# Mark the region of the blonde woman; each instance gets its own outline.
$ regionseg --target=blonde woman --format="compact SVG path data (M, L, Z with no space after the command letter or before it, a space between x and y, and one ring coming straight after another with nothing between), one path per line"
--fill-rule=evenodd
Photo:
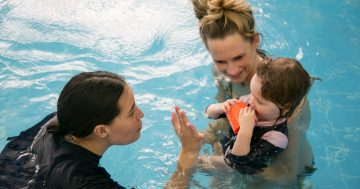
M199 32L203 42L211 56L214 62L213 67L213 76L218 90L217 99L218 102L223 102L229 99L238 98L241 96L249 93L249 87L251 79L255 73L257 67L262 60L269 57L267 53L259 48L259 43L261 35L255 29L255 22L252 9L246 1L242 0L192 0L195 14L199 22ZM289 137L288 146L271 165L262 172L265 178L269 180L285 180L290 183L296 183L297 177L305 174L310 166L312 169L313 163L313 155L311 147L308 142L306 135L310 123L311 115L308 101L305 96L299 104L292 115L288 120ZM204 133L205 135L205 142L213 145L215 154L222 153L217 144L223 134L227 132L229 125L227 119L219 119L209 123Z

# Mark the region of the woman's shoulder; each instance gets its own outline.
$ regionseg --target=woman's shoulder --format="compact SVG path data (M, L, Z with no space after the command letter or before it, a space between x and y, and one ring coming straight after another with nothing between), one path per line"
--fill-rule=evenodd
M65 167L71 169L69 170L78 169L84 169L97 168L100 161L101 156L98 155L80 146L67 141L64 136L54 136L54 147L52 151L53 160L52 161L53 167L61 167L59 168Z
M78 178L85 177L92 174L98 174L99 176L103 175L104 176L110 177L110 176L104 168L100 166L95 162L91 160L87 159L76 158L76 157L70 154L67 154L60 157L55 158L52 167L53 167L51 171L51 177L65 176L65 178L72 178L74 177Z
M55 159L56 162L54 163L53 168L48 178L47 184L50 186L61 186L61 188L98 188L100 187L104 189L111 188L123 188L116 182L112 179L110 174L103 167L99 166L98 162L90 158L85 158L80 156L76 157L72 154L64 154L59 158Z

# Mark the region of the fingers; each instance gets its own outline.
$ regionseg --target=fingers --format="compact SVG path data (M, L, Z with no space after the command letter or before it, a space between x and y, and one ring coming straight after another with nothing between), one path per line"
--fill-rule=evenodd
M180 126L178 118L175 112L171 112L171 119L174 130L178 136L179 132Z
M180 108L177 106L174 107L175 111L177 117L179 114Z
M226 112L230 111L231 107L231 104L229 103L225 103L225 112Z
M178 119L180 123L180 126L185 126L188 121L189 123L189 121L184 111L182 110L177 106L176 105L175 109Z
M184 126L185 125L183 117L185 116L183 114L185 113L177 106L176 105L175 110L176 116L180 127Z
M179 132L184 130L185 133L186 128L185 128L186 126L189 122L188 117L187 119L186 113L177 106L175 108L175 112L173 116L175 117L173 118L172 116L172 119L174 127L174 129L176 125L176 130Z
M186 122L187 118L184 111L183 110L179 110L178 118L179 118L180 125L180 129L184 129L182 128L185 127L187 122L187 120Z
M230 99L224 102L226 103L224 103L225 109L226 113L227 112L231 110L231 106L232 106L239 102L239 100L237 99Z
M194 125L190 123L187 123L186 128L187 126L187 134L193 138L201 142L205 141L204 140L205 136L203 133L199 132L198 131Z
M195 127L195 126L190 123L187 123L184 129L184 133L188 136L192 136L192 137L196 136L197 132L196 128Z
M254 108L253 110L251 107L245 106L247 107L242 108L240 111L240 115L249 114L255 114Z
M232 105L240 101L237 99L228 99L226 102L231 104Z
M187 123L185 123L182 115L185 113L177 106L175 106L175 112L172 112L172 121L171 119L173 126L173 127L177 135L179 136L180 133L182 129L185 125Z
M250 114L256 115L255 114L255 110L251 108L250 109Z
M198 133L197 129L196 128L192 123L188 122L186 125L186 126L189 130L189 132Z
M176 106L174 107L176 112L178 112L180 110L179 106Z
M244 108L242 109L240 109L239 113L239 117L240 116L244 114Z
M243 108L245 114L246 113L250 113L254 111L251 107L246 106L246 107Z
M240 102L239 99L232 99L233 101L232 100L233 104L236 103Z
M177 106L175 108L175 112L172 112L172 123L175 131L178 135L181 131L181 135L191 136L196 137L203 139L204 138L204 134L199 132L198 131L195 126L191 123L189 121L186 115L186 113Z
M255 114L255 110L250 107L246 107L240 110L240 112L239 119L244 118L251 118L255 121L257 121L257 118Z
M173 126L178 125L179 125L179 121L177 116L175 112L171 112L171 119Z
M234 103L233 99L230 99L224 102L224 106L225 112L226 112L230 111L231 107Z

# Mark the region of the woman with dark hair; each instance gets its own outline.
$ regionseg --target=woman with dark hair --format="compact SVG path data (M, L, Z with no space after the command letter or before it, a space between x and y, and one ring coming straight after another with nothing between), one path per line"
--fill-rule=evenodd
M75 76L65 85L58 99L57 112L49 115L36 125L23 132L17 137L12 138L0 155L0 188L29 188L33 189L50 188L68 189L77 188L98 188L105 189L124 188L114 181L104 168L99 165L100 158L111 145L125 145L136 141L140 136L143 114L136 104L132 90L122 77L109 72L98 71L81 73ZM191 174L177 174L178 171L190 173L196 162L197 158L192 155L197 154L202 144L202 135L195 130L191 125L186 125L185 114L177 108L173 116L173 122L174 128L182 143L182 147L179 157L178 169L169 183L170 187L186 186Z

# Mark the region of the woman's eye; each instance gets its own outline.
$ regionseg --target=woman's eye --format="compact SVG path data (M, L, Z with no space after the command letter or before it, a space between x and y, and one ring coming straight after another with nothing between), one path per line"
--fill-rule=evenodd
M242 56L237 56L239 57L235 57L234 60L238 61L242 59L244 57Z
M226 62L224 61L215 61L216 64L226 64Z

